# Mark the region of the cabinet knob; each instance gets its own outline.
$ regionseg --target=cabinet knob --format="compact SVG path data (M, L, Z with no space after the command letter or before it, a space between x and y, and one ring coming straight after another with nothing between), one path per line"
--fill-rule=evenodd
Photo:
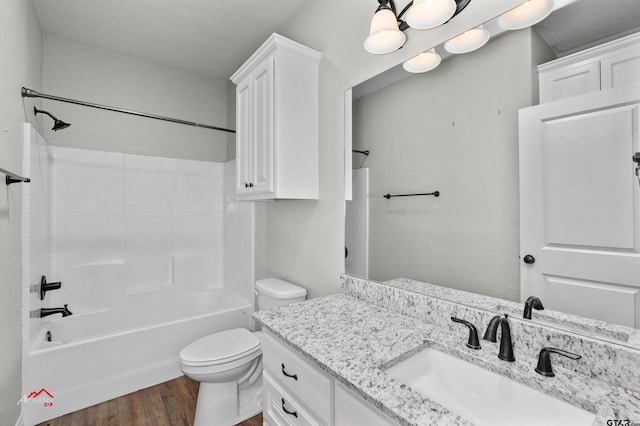
M253 183L249 183L249 187L253 187L255 185Z
M245 181L245 186L244 184L245 188L247 188L249 187L249 183L246 183Z
M535 257L529 254L526 254L523 259L524 263L528 264L532 264L535 263Z

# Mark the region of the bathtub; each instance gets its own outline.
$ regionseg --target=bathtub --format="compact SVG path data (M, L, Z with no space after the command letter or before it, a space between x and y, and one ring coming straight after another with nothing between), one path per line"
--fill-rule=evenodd
M134 295L129 296L128 303L115 310L106 310L53 319L45 323L34 340L30 353L25 359L23 389L26 394L44 389L54 396L43 403L41 399L23 400L24 425L31 425L181 376L178 358L179 351L187 344L207 334L236 327L250 327L251 303L223 289L216 290L182 296L179 307L166 298L142 305L139 301L153 298L152 294L140 295L140 300Z

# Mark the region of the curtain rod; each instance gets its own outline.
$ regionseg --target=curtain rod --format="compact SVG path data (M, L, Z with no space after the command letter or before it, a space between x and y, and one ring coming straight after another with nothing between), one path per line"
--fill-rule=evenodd
M441 192L437 191L433 191L435 192L426 193L406 194L397 194L395 195L387 194L383 196L384 198L389 199L393 197L400 197L421 196L432 196L439 197Z
M22 97L38 98L42 98L69 103L84 106L105 110L133 115L181 124L227 132L232 133L236 133L235 130L218 127L189 121L152 114L108 106L87 102L71 99L56 96L40 93L34 90L22 87L21 91Z
M2 168L0 168L0 173L2 173L6 175L5 181L6 185L9 185L13 183L23 182L28 183L30 182L30 179L16 174Z

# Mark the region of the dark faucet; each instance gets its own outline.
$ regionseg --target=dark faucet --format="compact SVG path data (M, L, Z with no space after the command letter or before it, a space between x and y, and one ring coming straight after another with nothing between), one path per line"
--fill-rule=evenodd
M503 319L501 316L497 315L491 319L484 336L483 339L493 342L497 342L497 330L499 324L501 329L500 345L498 357L499 359L510 362L514 362L515 360L510 328L508 321L508 316L506 313Z
M547 377L554 377L555 375L552 368L550 358L550 353L555 353L569 358L575 360L581 359L581 356L576 354L555 348L548 348L546 347L541 350L539 354L537 367L534 369L537 373Z
M479 342L477 330L475 326L471 323L467 321L463 320L457 318L452 316L451 319L453 322L460 323L466 325L469 329L469 334L468 341L466 344L466 346L472 349L480 349L481 347Z
M64 317L72 315L72 312L69 311L67 307L69 305L65 304L64 307L54 308L41 308L39 311L39 317L44 317L49 315L61 313L63 318Z
M40 300L44 300L46 292L54 290L59 289L61 288L62 284L61 282L52 282L54 283L47 282L46 276L43 275L41 278L40 287Z
M532 317L532 308L538 310L543 310L544 308L541 301L538 297L532 296L531 296L527 298L527 299L524 306L523 318L527 319L531 319Z

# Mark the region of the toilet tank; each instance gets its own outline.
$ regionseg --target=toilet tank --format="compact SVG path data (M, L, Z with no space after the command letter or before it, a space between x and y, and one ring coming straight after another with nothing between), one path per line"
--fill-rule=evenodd
M290 282L277 278L267 278L256 281L256 289L258 297L257 306L257 310L267 310L275 307L288 305L296 302L300 302L305 300L307 294L306 289Z

